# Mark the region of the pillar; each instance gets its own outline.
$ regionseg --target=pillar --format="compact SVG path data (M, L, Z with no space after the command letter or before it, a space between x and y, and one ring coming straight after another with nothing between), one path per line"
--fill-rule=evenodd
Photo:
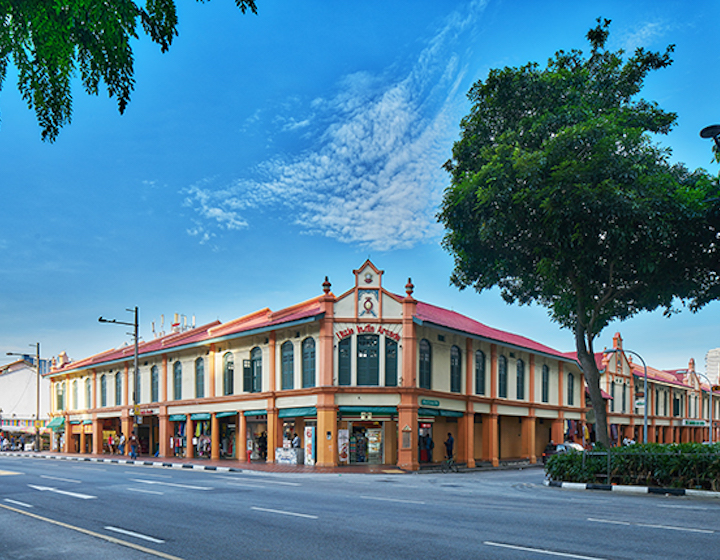
M79 441L80 439L79 449L76 451L83 454L85 453L85 445L86 439L85 428L84 424L80 424L80 436Z
M278 409L274 406L267 408L267 462L271 463L275 463L275 454L276 448L282 446L282 439L281 428L278 427L279 418L278 417ZM280 438L279 446L278 443L278 439Z
M536 418L532 416L522 418L521 432L523 455L528 457L531 464L535 464L537 462L536 451Z
M249 459L247 452L247 428L246 419L243 413L240 411L237 415L236 426L236 457L238 461L248 461Z
M159 457L170 457L174 455L174 450L170 444L170 439L172 435L172 426L169 420L169 416L167 410L167 406L161 406L159 411L158 420L159 424L158 428L159 446Z
M496 405L492 405L491 413L483 416L483 441L484 447L483 454L483 458L491 463L493 467L499 466L499 442L498 415L496 411Z
M565 435L564 430L564 418L559 418L552 421L551 430L551 438L553 442L558 443L563 443Z
M194 422L191 417L188 413L186 421L186 458L194 458L194 447L193 443L194 433L195 429Z
M472 403L468 403L468 409L460 420L459 431L459 436L460 444L458 449L460 462L465 462L468 468L475 468L474 449L474 430L475 426L474 419L475 415L472 409Z
M217 460L220 458L219 447L220 437L219 422L219 418L218 420L217 415L214 411L211 415L211 460Z
M316 465L320 467L333 467L338 465L337 443L337 409L334 403L334 394L322 394L318 395L317 412L317 423L316 446L317 458Z
M134 418L129 416L128 409L121 411L121 420L122 432L125 436L126 440L124 455L130 455L130 447L129 440L131 435L134 428Z
M93 452L96 454L103 454L103 421L100 419L94 418L92 422L93 431L92 434L92 438Z
M419 469L418 450L418 407L415 393L403 393L401 396L401 402L398 408L398 457L397 466L402 469L414 471Z

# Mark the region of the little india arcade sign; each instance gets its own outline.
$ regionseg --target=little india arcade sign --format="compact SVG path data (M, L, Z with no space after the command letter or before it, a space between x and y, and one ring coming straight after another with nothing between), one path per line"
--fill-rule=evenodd
M339 340L341 340L353 335L356 331L359 334L371 333L374 334L382 334L399 343L401 337L398 333L393 332L382 326L368 325L363 326L358 324L357 326L348 328L337 332L336 335Z

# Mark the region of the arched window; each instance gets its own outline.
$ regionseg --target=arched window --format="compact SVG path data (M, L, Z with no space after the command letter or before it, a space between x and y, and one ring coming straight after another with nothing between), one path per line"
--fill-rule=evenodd
M549 368L546 364L542 366L541 383L541 400L544 404L549 402Z
M79 381L75 380L72 383L72 400L73 398L71 410L72 409L78 410L79 406L79 391L78 382Z
M574 406L574 376L572 373L568 373L567 380L567 401L569 406Z
M379 385L379 335L357 335L357 386L375 386Z
M315 342L313 338L309 337L302 342L302 388L314 387L316 383L315 378L316 365L315 354Z
M432 382L431 371L431 346L428 340L422 339L419 344L419 388L431 389Z
M502 355L498 357L498 398L507 398L507 389L508 385L507 372L507 359Z
M485 355L480 349L475 354L475 392L479 395L485 395L485 387L486 383L485 374L486 370Z
M120 406L123 404L122 399L123 392L122 383L122 373L118 371L115 375L115 406Z
M286 341L281 348L282 373L281 374L281 386L283 390L290 390L294 389L294 344L290 341Z
M196 398L204 398L205 375L204 374L204 360L202 357L198 357L195 361L195 388Z
M174 393L173 391L174 400L182 400L182 364L179 360L174 362L173 367L173 383Z
M230 395L234 394L234 356L231 352L227 352L223 358L223 395Z
M397 386L398 380L397 370L398 362L398 343L388 338L385 338L385 386Z
M251 350L249 367L246 367L244 373L244 391L249 392L262 392L262 351L260 347L256 347Z
M60 411L64 410L65 406L64 399L64 382L57 382L56 385L56 410Z
M342 386L347 386L351 385L351 338L344 338L338 345L338 384Z
M107 407L107 375L103 374L100 379L100 393L101 407Z
M460 393L462 384L461 379L461 350L455 345L451 347L450 358L450 392Z
M159 373L157 365L153 365L151 368L151 402L159 402Z
M516 363L516 396L517 400L524 400L525 376L525 372L524 363L522 359L518 359Z
M85 379L85 408L88 409L92 408L92 382L90 377Z

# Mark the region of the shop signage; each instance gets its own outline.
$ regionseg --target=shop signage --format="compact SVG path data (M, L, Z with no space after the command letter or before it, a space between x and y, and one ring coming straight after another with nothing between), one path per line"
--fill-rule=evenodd
M682 419L682 425L684 426L703 427L707 427L708 423L704 420L703 420Z
M335 334L341 340L353 335L356 331L358 334L371 333L375 333L384 335L393 340L399 342L401 338L400 335L382 326L370 325L356 325L358 326L348 328L340 331Z
M440 406L440 402L437 400L425 399L421 399L421 404L425 406Z

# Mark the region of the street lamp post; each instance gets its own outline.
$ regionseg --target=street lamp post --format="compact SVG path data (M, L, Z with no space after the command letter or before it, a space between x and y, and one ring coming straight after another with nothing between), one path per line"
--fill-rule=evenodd
M36 407L35 430L35 450L40 451L40 442L39 425L40 419L39 415L40 411L40 344L39 342L35 344L36 348ZM25 354L8 352L5 354L25 357Z
M134 312L134 321L133 323L118 321L114 319L106 319L101 316L97 321L104 323L111 323L135 327L133 335L134 339L134 364L133 387L133 405L137 404L136 398L138 378L138 336L139 324L138 320L139 314L138 308L136 305L133 309L125 309L129 312Z
M644 417L643 440L643 444L648 442L647 436L648 426L648 397L647 374L647 367L642 357L637 353L633 351L625 349L611 349L609 350L605 350L604 353L618 353L620 352L633 354L639 358L643 364L644 372Z

